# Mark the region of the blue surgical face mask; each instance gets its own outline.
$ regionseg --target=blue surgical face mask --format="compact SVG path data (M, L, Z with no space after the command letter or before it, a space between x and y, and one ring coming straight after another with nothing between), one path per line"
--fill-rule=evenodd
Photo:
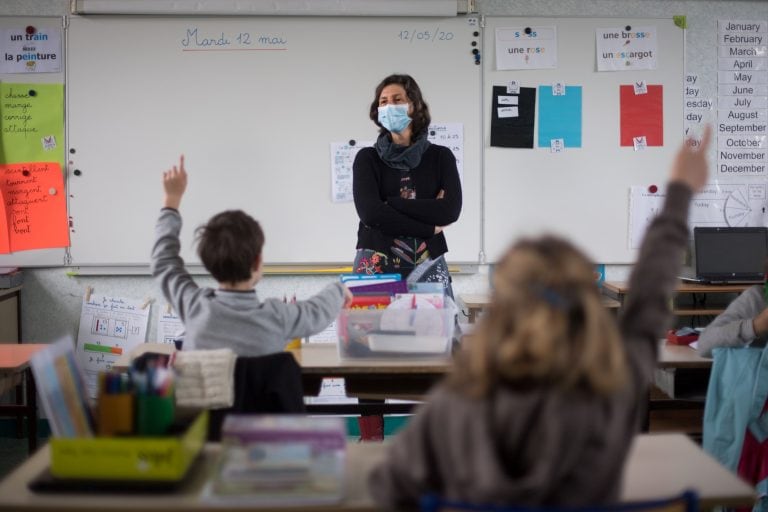
M390 132L401 133L410 123L412 119L408 115L409 104L392 104L378 107L378 120L381 125Z

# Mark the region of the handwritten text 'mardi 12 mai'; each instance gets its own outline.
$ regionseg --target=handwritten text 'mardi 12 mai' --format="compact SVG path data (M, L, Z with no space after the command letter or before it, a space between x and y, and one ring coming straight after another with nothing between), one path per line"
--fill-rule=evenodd
M197 27L192 28L187 28L185 36L181 39L180 43L185 50L194 49L221 49L244 50L250 49L255 50L286 50L288 42L287 38L281 35L269 34L252 34L249 32L239 32L232 34L228 34L223 31L214 35L207 34L202 34Z

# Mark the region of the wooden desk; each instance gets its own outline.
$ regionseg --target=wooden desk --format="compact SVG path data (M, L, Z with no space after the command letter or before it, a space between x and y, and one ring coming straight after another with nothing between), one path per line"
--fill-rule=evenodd
M0 378L7 378L12 379L20 375L24 380L24 396L17 400L17 404L7 405L0 405L0 416L13 416L17 417L26 416L27 420L28 449L31 454L37 447L37 416L36 389L32 372L29 366L29 362L33 354L47 347L47 344L0 344Z
M699 493L702 508L717 506L751 506L755 498L754 489L718 463L682 434L665 434L661 435L641 435L635 438L625 468L621 490L622 501L644 500L677 494L686 489L694 489ZM28 491L27 484L49 464L49 446L44 447L0 483L0 510L29 511L95 511L118 512L173 512L207 510L227 510L221 506L205 503L200 498L203 487L212 470L220 445L206 445L203 458L181 490L171 494L141 495L132 494L114 495L78 494L35 494ZM232 506L231 510L247 511L251 510L289 512L309 509L314 510L371 511L376 510L366 489L368 476L374 465L384 457L387 443L349 443L348 447L347 466L347 495L341 504L321 507L280 507Z
M489 294L462 294L458 297L464 304L467 314L469 323L475 323L478 314L492 302ZM617 309L621 306L620 302L613 298L603 295L601 297L601 301L604 307L611 309Z
M630 501L677 494L686 488L695 490L700 495L700 508L705 509L717 506L729 507L752 506L756 497L754 488L726 469L683 434L672 433L670 434L643 434L636 437L630 452L624 474L621 495L623 500Z
M695 350L686 345L673 345L660 340L658 366L655 372L655 382L649 394L648 408L644 429L653 431L670 430L685 432L694 437L700 438L702 432L703 412L705 404L705 397L712 359L699 356Z
M659 359L658 366L661 368L711 368L713 360L710 358L706 358L698 355L697 351L687 345L677 345L669 344L662 340L659 347Z
M323 378L344 378L347 396L373 400L373 403L348 404L308 405L308 411L314 413L357 414L408 413L412 408L412 404L383 404L384 399L389 398L410 400L420 398L453 367L450 358L416 358L388 359L366 358L343 360L339 358L338 350L335 344L303 344L301 348L289 350L294 356L301 368L304 392L305 396L318 396ZM112 367L118 370L126 370L130 365L130 355L124 353ZM140 350L131 352L135 354L149 350L167 350L169 346L147 343Z
M319 392L322 379L334 377L345 379L345 387L347 396L381 401L386 398L405 399L417 399L426 394L431 387L452 369L451 359L430 358L426 359L385 359L365 358L350 360L343 360L339 358L336 344L303 344L302 348L290 350L301 367L305 396L316 396ZM330 407L337 413L361 414L408 413L413 406L409 404L387 404L386 411L382 409L380 403L341 404L324 406L308 406L309 412L318 412L323 409L330 413Z
M10 288L0 289L0 343L20 343L22 338L21 325L21 286Z
M673 313L678 316L719 315L724 309L724 307L708 307L701 301L695 299L696 296L707 294L739 294L752 285L746 284L715 284L715 285L695 283L688 283L680 281L677 285L675 290L677 295L686 294L692 294L694 297L694 303L692 307L673 307ZM629 289L628 284L624 282L605 281L602 288L604 294L610 298L618 301L622 306Z

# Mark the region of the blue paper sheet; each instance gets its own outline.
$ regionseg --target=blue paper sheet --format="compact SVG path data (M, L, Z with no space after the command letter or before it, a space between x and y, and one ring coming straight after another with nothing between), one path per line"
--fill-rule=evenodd
M565 95L555 97L552 93L552 86L539 86L539 92L538 147L550 148L552 139L563 139L565 148L580 148L582 144L582 86L567 86Z

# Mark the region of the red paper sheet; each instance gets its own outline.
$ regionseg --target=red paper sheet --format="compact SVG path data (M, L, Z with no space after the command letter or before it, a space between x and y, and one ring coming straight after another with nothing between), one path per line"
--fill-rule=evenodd
M663 146L663 85L647 85L647 94L635 94L633 85L620 85L620 146L634 146L634 137L646 136L646 146Z
M3 252L2 238L7 236L8 246L6 252L14 252L33 249L68 247L69 243L65 190L60 165L54 162L37 162L31 163L0 165L0 196L5 210L0 218L0 252Z

